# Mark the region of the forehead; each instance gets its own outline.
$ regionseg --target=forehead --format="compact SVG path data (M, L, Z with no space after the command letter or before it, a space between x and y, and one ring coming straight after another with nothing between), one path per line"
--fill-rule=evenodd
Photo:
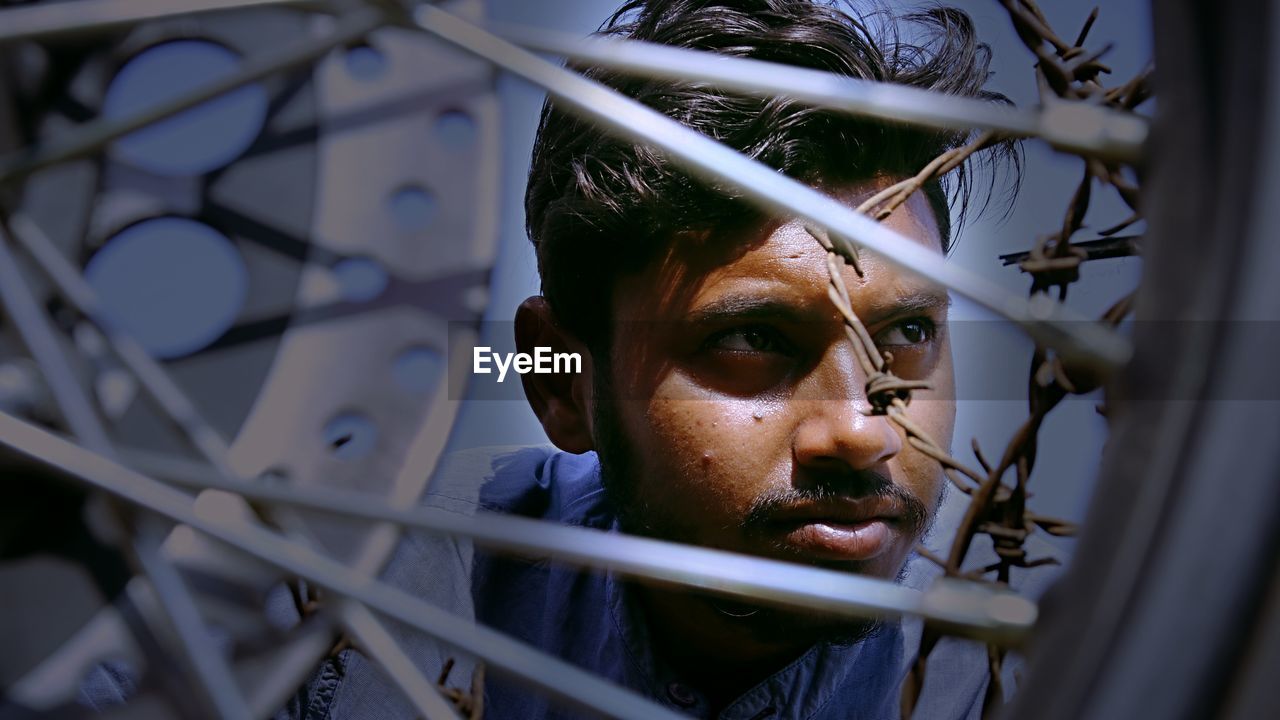
M711 237L682 239L672 243L666 254L640 274L623 279L615 289L615 305L619 319L674 319L686 316L692 310L730 295L747 297L764 296L799 306L810 306L834 313L826 300L828 276L825 251L805 229L804 221L792 219ZM945 296L945 290L896 267L865 249L859 256L864 275L859 278L852 268L844 265L845 279L855 303L864 307L891 306L897 298L927 295ZM932 208L922 193L917 192L882 223L898 234L941 254L941 240ZM851 208L894 181L886 179L846 188L832 195Z

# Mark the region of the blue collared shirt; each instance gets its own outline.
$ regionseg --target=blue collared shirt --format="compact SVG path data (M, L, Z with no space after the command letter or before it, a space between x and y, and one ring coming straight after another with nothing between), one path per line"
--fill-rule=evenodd
M513 559L479 553L464 540L409 535L400 545L382 577L400 588L616 682L678 712L697 717L709 717L707 698L652 654L643 622L630 608L625 584L609 573L584 571L543 559ZM871 636L853 644L820 643L722 709L716 716L724 720L898 719L901 685L920 648L921 626L918 620L887 622ZM480 510L507 513L611 531L617 523L605 502L595 454L571 455L547 447L470 451L445 458L424 501L431 506L468 515ZM287 716L309 720L409 718L415 715L378 668L353 650L326 664L286 711ZM980 719L988 677L986 647L954 638L943 638L931 652L915 718ZM586 712L558 703L511 678L489 673L485 681L485 717L497 720L590 717ZM447 658L456 661L448 684L468 689L474 660L443 647L412 629L392 625L396 639L427 676L434 678ZM968 499L950 492L925 544L938 551L945 547ZM903 584L923 589L939 576L939 569L913 553L902 576ZM1028 596L1037 596L1055 572L1050 568L1016 571L1011 585ZM967 564L978 567L993 560L990 545L977 542ZM1056 553L1050 545L1033 539L1030 550L1036 556ZM1015 662L1008 662L1003 673L1004 689L1012 689Z

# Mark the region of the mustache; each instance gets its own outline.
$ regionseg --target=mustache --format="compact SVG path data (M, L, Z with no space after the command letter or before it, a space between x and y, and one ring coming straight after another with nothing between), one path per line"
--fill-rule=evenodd
M772 490L756 498L742 521L742 527L751 534L762 533L786 510L796 506L840 499L853 500L879 499L893 503L900 513L898 520L902 530L916 537L923 535L930 521L930 511L922 501L881 474L870 471L850 471L844 473L825 475L816 482L804 486Z

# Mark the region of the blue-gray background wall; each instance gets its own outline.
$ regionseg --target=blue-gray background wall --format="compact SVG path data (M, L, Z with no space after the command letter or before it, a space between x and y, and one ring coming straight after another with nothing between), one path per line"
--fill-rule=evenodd
M1009 328L998 347L965 336L971 321L991 321L990 315L957 297L952 311L959 397L954 452L962 460L970 460L969 441L976 436L988 457L998 457L1013 432L1026 417L1024 386L1031 346ZM1040 143L1027 143L1020 196L1008 212L997 195L987 213L965 224L951 260L1024 294L1029 282L1017 269L1001 267L997 255L1030 248L1037 235L1048 233L1060 225L1067 203L1082 173L1080 160L1056 154ZM544 93L520 80L504 76L499 86L504 109L503 204L494 211L501 214L501 253L494 275L488 320L510 320L519 301L537 292L536 266L523 226L522 201L530 151ZM1032 506L1039 511L1071 519L1081 518L1105 440L1106 424L1095 408L1101 399L1096 395L1065 401L1046 422L1032 484ZM992 86L1024 106L1038 103L1030 54L1018 40L1002 7L994 0L959 0L949 3L968 12L994 53ZM1108 0L1086 44L1090 49L1114 45L1104 60L1115 72L1104 82L1117 85L1143 68L1152 56L1148 6L1137 0ZM528 407L523 402L487 400L465 403L449 445L455 449L489 445L546 443L546 438ZM492 20L585 33L593 31L617 4L614 0L492 0ZM1140 260L1126 259L1085 264L1080 283L1072 288L1069 305L1094 317L1136 285ZM1093 7L1092 3L1054 0L1040 3L1054 28L1070 43ZM1095 192L1083 238L1128 216L1128 210L1108 192ZM893 10L913 8L920 4L886 2ZM509 332L510 325L495 323L498 332Z

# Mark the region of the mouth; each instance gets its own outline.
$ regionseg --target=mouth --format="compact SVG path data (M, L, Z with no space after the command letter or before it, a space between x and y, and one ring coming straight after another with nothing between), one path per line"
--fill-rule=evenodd
M785 545L799 552L819 559L834 560L867 561L884 554L892 545L896 532L888 520L875 518L851 524L829 521L816 521L803 523L793 527L781 537Z
M839 561L867 561L882 555L891 549L901 533L899 529L901 513L890 504L876 500L859 500L798 506L779 512L769 523L778 534L774 536L790 551L816 559Z

